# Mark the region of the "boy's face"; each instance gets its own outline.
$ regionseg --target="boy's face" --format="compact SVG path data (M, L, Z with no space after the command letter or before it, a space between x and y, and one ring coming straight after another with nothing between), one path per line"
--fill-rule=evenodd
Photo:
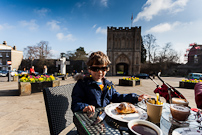
M92 65L89 70L90 74L91 72L92 77L95 81L100 82L102 79L106 74L108 70L108 66L106 65Z

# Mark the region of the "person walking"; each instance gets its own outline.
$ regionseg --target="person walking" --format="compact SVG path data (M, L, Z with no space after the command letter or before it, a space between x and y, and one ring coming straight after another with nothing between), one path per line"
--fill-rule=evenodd
M47 70L48 70L46 65L44 65L43 72L44 75L47 75Z

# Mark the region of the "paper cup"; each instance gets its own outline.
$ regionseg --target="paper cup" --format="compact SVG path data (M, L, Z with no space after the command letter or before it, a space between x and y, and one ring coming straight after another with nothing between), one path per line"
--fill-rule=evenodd
M147 106L147 110L148 120L152 122L153 123L158 124L156 123L160 123L160 120L162 112L163 105L160 105L152 104L146 101Z

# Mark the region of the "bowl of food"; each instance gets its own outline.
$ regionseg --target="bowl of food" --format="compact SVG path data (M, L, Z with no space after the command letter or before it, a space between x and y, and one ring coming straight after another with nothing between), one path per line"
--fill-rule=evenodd
M188 107L189 102L185 99L179 98L172 98L172 104L176 104L183 105Z
M171 104L170 107L171 114L173 118L174 119L180 121L186 121L188 118L190 114L190 109L187 107L181 105L175 104Z
M132 120L128 122L128 127L131 131L132 132L137 135L141 135L143 134L150 135L163 135L163 133L161 129L156 125L148 121L144 120Z

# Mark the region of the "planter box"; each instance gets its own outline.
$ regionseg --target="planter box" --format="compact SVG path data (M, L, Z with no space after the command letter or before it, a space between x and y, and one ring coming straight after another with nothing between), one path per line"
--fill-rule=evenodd
M179 86L180 88L184 88L184 82L180 81L179 84Z
M60 81L58 80L53 80L55 81L47 82L42 82L42 91L44 88L51 87L55 87L60 86Z
M19 82L18 84L19 94L20 96L24 96L32 94L31 93L31 83L29 82Z
M140 81L141 80L134 81L136 80L131 80L119 79L119 85L122 86L136 86L141 84Z
M184 82L184 88L193 89L194 89L196 83L194 83Z
M55 81L47 82L43 82L31 83L32 91L32 93L39 92L43 91L43 89L49 87L53 87L60 86L60 81L58 80L53 80Z
M42 83L43 82L38 82L34 83L31 83L31 91L32 93L41 92L43 90Z
M19 76L13 76L13 80L14 82L18 82L19 78Z
M25 82L20 82L18 83L19 95L21 96L30 95L32 93L40 92L44 90L42 89L49 87L53 87L60 86L60 81L58 80L53 80L55 81L47 82L39 82L35 83Z

